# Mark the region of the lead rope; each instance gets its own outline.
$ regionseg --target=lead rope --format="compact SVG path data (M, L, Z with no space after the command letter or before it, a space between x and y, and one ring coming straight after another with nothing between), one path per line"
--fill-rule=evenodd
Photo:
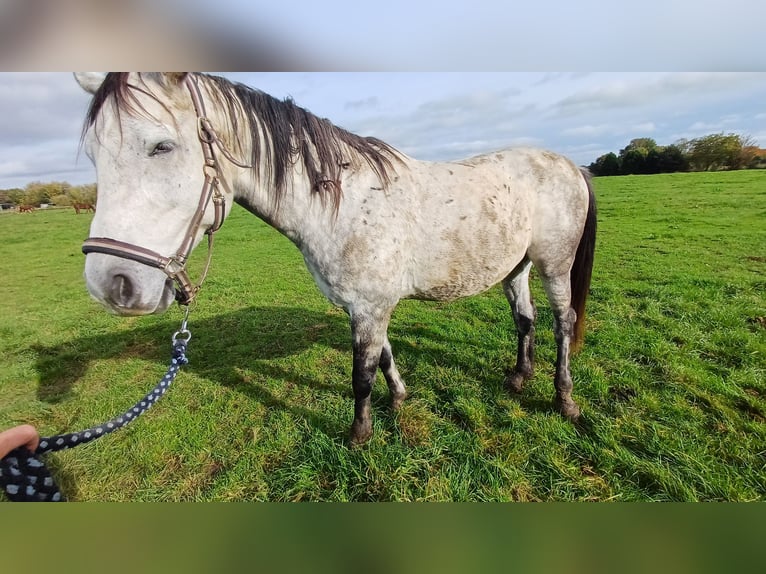
M7 497L14 502L62 502L66 500L40 456L47 453L66 449L90 442L115 431L125 426L145 412L165 394L178 373L181 366L187 364L186 350L191 334L187 327L189 308L188 306L181 327L172 337L172 358L167 372L153 389L132 407L122 414L100 425L78 432L41 438L38 446L34 453L22 446L8 453L0 462L0 486Z

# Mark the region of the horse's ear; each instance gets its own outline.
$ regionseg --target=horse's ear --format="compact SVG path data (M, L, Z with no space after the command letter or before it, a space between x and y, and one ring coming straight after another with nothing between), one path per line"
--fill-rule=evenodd
M88 93L95 94L103 82L106 76L106 74L102 72L74 72L75 78L81 87Z

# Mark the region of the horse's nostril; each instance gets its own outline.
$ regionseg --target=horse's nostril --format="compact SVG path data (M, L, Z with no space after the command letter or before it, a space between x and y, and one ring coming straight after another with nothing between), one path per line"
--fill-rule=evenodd
M110 292L110 297L113 303L122 307L128 307L131 300L134 294L134 290L132 282L126 275L121 274L117 274L113 276Z

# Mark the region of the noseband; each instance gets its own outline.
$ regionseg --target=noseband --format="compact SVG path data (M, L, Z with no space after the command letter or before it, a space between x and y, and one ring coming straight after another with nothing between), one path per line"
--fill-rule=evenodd
M89 237L83 242L82 250L83 254L98 253L110 255L138 262L161 270L177 284L176 299L181 305L187 305L194 300L207 274L212 254L213 234L222 226L225 215L225 197L219 188L218 166L214 147L214 143L228 159L240 167L250 167L235 160L223 146L206 115L204 104L196 78L191 73L185 77L185 83L190 92L197 119L197 130L204 157L203 171L205 178L196 212L190 222L186 233L175 255L168 257L146 248L133 244L105 237ZM208 256L200 279L196 285L192 282L186 266L197 233L208 205L212 201L214 210L214 223L204 232L208 237Z

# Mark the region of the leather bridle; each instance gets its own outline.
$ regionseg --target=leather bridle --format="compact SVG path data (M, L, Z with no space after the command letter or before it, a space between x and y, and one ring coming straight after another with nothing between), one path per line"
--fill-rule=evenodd
M107 254L141 263L161 270L177 284L176 299L180 305L189 305L195 298L207 274L212 256L213 234L222 226L225 216L225 197L219 188L219 173L214 146L218 147L225 157L240 167L247 168L252 167L236 161L224 146L207 118L203 100L196 78L193 74L187 74L184 81L190 92L197 119L197 130L204 157L203 171L205 178L196 212L190 222L186 233L174 256L168 257L146 248L133 244L105 237L89 237L83 242L82 250L83 254L96 253ZM204 232L208 237L208 256L201 276L197 284L193 284L186 267L196 236L207 208L212 200L214 211L214 223Z

